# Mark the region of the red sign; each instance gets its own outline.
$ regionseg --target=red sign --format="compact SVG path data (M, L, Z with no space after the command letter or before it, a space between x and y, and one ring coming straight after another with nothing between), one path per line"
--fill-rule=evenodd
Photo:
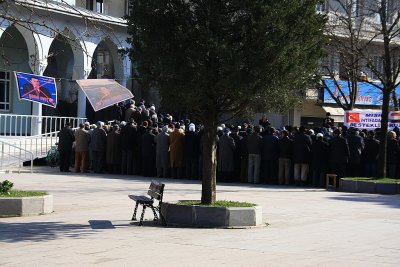
M346 121L348 122L346 123L356 123L360 122L360 114L356 112L349 112L345 115L347 115Z

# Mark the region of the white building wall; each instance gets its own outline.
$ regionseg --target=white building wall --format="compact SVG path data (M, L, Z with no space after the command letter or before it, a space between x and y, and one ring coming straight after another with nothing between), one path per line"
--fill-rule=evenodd
M127 57L123 58L118 55L118 49L128 48L128 44L126 43L127 35L125 22L119 18L125 15L125 0L115 0L113 1L105 1L105 13L108 12L110 16L98 15L88 12L88 13L101 20L100 22L87 23L78 16L69 14L64 5L62 9L53 8L48 12L40 11L36 14L45 13L48 20L48 25L53 31L46 28L34 26L34 24L28 25L33 29L33 33L19 28L22 33L28 49L29 58L18 58L23 54L13 53L13 58L25 66L10 66L11 70L30 72L37 74L42 75L46 68L50 49L56 36L62 32L62 35L67 36L67 42L66 46L70 46L73 52L73 58L66 58L66 55L59 57L64 64L59 65L59 74L66 81L73 81L79 79L86 79L91 71L93 55L96 48L102 40L107 40L113 58L115 69L115 75L117 79L121 84L126 85L130 75L131 62ZM35 12L29 14L28 9L20 8L16 10L11 10L7 15L24 18L41 19L43 18L32 16ZM78 98L78 115L85 118L86 102L85 95L80 92ZM24 111L23 106L15 103L26 103L26 101L18 101L13 94L13 113L20 113ZM78 0L58 1L79 7L86 7L86 1ZM60 82L62 91L60 95L65 97L69 95L70 83ZM3 19L0 23L0 29L6 30L12 23ZM41 115L41 105L37 103L38 107L34 107L34 114ZM73 13L77 8L71 8L70 12ZM78 12L87 12L83 9ZM49 3L56 5L54 1Z

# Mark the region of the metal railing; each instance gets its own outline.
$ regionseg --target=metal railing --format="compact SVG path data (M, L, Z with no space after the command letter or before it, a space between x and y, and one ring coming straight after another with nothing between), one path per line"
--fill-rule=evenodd
M0 140L0 169L1 171L5 170L5 165L9 169L10 167L14 167L16 165L18 169L18 172L21 172L21 167L23 167L23 162L26 161L30 161L30 171L32 174L33 170L33 163L34 155L32 152L14 145Z
M85 122L86 118L67 117L47 116L28 115L6 114L0 114L0 137L5 136L22 137L31 136L35 134L33 130L36 127L41 127L41 133L45 134L53 132L57 132L61 130L64 126L66 122L70 122L72 127L75 128L79 126L79 124Z
M77 128L79 124L85 122L86 118L63 117L45 116L26 115L6 114L0 114L0 140L1 144L0 159L0 170L3 170L18 167L18 171L20 172L23 162L31 160L31 172L33 165L33 159L45 157L50 149L58 143L58 133L64 126L67 121L71 123L72 128ZM35 135L31 135L31 129L36 126L35 124L42 125L42 134Z

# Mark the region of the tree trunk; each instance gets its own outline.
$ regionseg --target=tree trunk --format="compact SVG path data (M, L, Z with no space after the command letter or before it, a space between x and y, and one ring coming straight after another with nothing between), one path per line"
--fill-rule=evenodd
M203 135L202 136L202 145L203 149L202 158L202 192L201 203L208 205L213 204L216 200L216 170L217 166L216 153L216 144L217 124L216 120L212 121L205 122Z
M377 176L382 178L386 177L386 165L387 157L386 153L387 143L387 134L388 130L389 114L389 105L391 93L391 90L384 88L382 92L383 92L382 113L381 121L380 138L380 145L379 150L378 165Z

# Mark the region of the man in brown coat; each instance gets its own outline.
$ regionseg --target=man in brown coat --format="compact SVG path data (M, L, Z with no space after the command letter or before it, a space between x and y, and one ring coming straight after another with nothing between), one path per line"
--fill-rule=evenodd
M84 129L84 124L80 124L78 129L76 130L74 134L75 138L75 172L86 172L88 164L88 155L90 139L90 136L87 130Z
M179 123L175 123L175 128L169 137L170 141L170 164L172 172L172 178L178 178L178 179L182 178L183 169L184 163L183 154L184 156L184 144L185 136L184 132L179 128L181 128Z

